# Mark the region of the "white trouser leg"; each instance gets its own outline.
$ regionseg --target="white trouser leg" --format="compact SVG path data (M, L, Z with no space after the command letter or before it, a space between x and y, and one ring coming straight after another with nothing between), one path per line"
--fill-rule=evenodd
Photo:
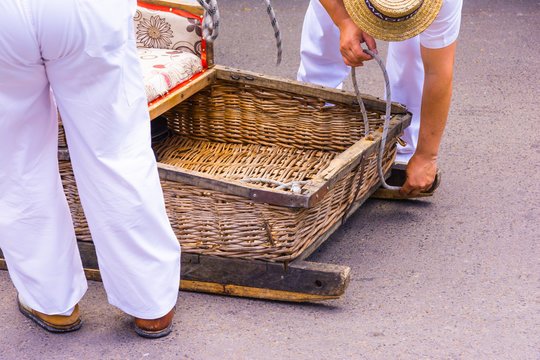
M398 144L398 153L396 157L396 162L402 162L407 163L414 153L417 146L423 88L424 76L424 70L421 58L419 36L400 42L390 42L389 44L386 65L390 83L392 101L396 101L405 104L410 112L413 114L411 125L405 129L403 139L408 143L404 148Z
M170 225L166 212L155 159L151 146L150 122L140 67L136 51L132 17L135 8L125 10L127 5L132 5L132 1L85 0L79 2L79 20L84 26L86 47L47 62L47 71L62 117L80 197L96 248L102 278L110 302L130 315L149 319L164 316L177 302L180 271L180 247ZM103 45L102 38L107 38L109 42ZM50 34L52 42L55 34Z
M23 0L32 2L32 12L35 28L40 29L37 37L46 66L46 74L54 91L63 120L72 163L77 182L79 193L95 244L103 282L110 302L129 314L141 318L157 318L167 313L175 305L178 293L180 266L180 247L167 218L155 161L150 145L150 123L134 41L132 17L135 6L135 1L79 0L76 5L59 0L47 1Z
M341 88L344 81L350 73L350 67L343 62L339 47L339 30L318 0L311 0L307 9L303 25L301 38L300 63L297 80L335 88Z
M65 313L79 301L87 289L86 280L83 272L69 210L58 171L57 152L57 116L46 73L40 57L39 47L33 34L31 22L23 8L25 1L5 0L0 3L0 109L0 199L0 246L7 262L12 281L20 295L31 308L47 314Z

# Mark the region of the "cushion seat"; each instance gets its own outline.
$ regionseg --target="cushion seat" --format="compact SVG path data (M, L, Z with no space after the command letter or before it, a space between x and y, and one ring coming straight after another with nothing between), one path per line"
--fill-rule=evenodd
M184 52L180 50L149 48L138 48L138 52L146 91L147 99L149 103L166 94L172 89L188 80L195 75L203 71L201 60L198 56L189 52Z

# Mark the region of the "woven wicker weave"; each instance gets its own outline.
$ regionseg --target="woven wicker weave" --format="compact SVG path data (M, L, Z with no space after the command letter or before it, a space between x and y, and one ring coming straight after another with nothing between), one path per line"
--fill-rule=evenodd
M266 178L282 182L311 180L326 168L334 158L364 136L363 124L356 107L312 97L233 82L218 81L164 114L172 131L167 139L154 147L160 163L172 165L212 177L260 188L271 188L276 185L262 183L246 184L239 180L249 178ZM310 208L293 208L252 201L247 198L201 187L162 179L166 205L171 223L184 252L272 261L288 261L294 259L339 221L353 202L361 198L380 181L376 168L376 154L365 158L345 176L333 184L322 200ZM60 161L61 174L71 209L78 240L92 241L78 198L69 161ZM386 171L391 166L395 153L395 138L388 140L383 163ZM375 132L383 122L380 112L369 112L370 125Z

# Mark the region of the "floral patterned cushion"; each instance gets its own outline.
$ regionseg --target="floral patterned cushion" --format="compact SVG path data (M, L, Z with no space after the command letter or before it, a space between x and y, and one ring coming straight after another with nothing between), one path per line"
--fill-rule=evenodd
M147 48L173 49L191 53L201 57L202 37L201 18L197 16L181 10L165 7L147 4L139 1L136 13L134 18L137 46Z
M207 68L205 53L201 51L205 45L202 38L201 17L179 9L150 4L139 1L134 19L136 38L148 102L151 102L162 96L200 72Z
M201 59L192 53L180 50L154 49L138 48L138 53L141 65L148 103L165 94L172 89L186 81L203 70Z

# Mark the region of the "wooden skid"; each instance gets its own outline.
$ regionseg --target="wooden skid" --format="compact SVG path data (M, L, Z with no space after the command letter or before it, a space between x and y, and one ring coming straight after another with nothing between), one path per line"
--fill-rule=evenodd
M183 252L181 259L181 273L180 290L201 292L226 295L284 301L301 302L316 301L339 298L346 290L350 279L350 267L302 261L295 261L288 264L267 262L258 260L248 260L191 254ZM92 243L78 242L81 257L87 278L91 280L101 281L94 247ZM8 270L0 250L0 269Z

